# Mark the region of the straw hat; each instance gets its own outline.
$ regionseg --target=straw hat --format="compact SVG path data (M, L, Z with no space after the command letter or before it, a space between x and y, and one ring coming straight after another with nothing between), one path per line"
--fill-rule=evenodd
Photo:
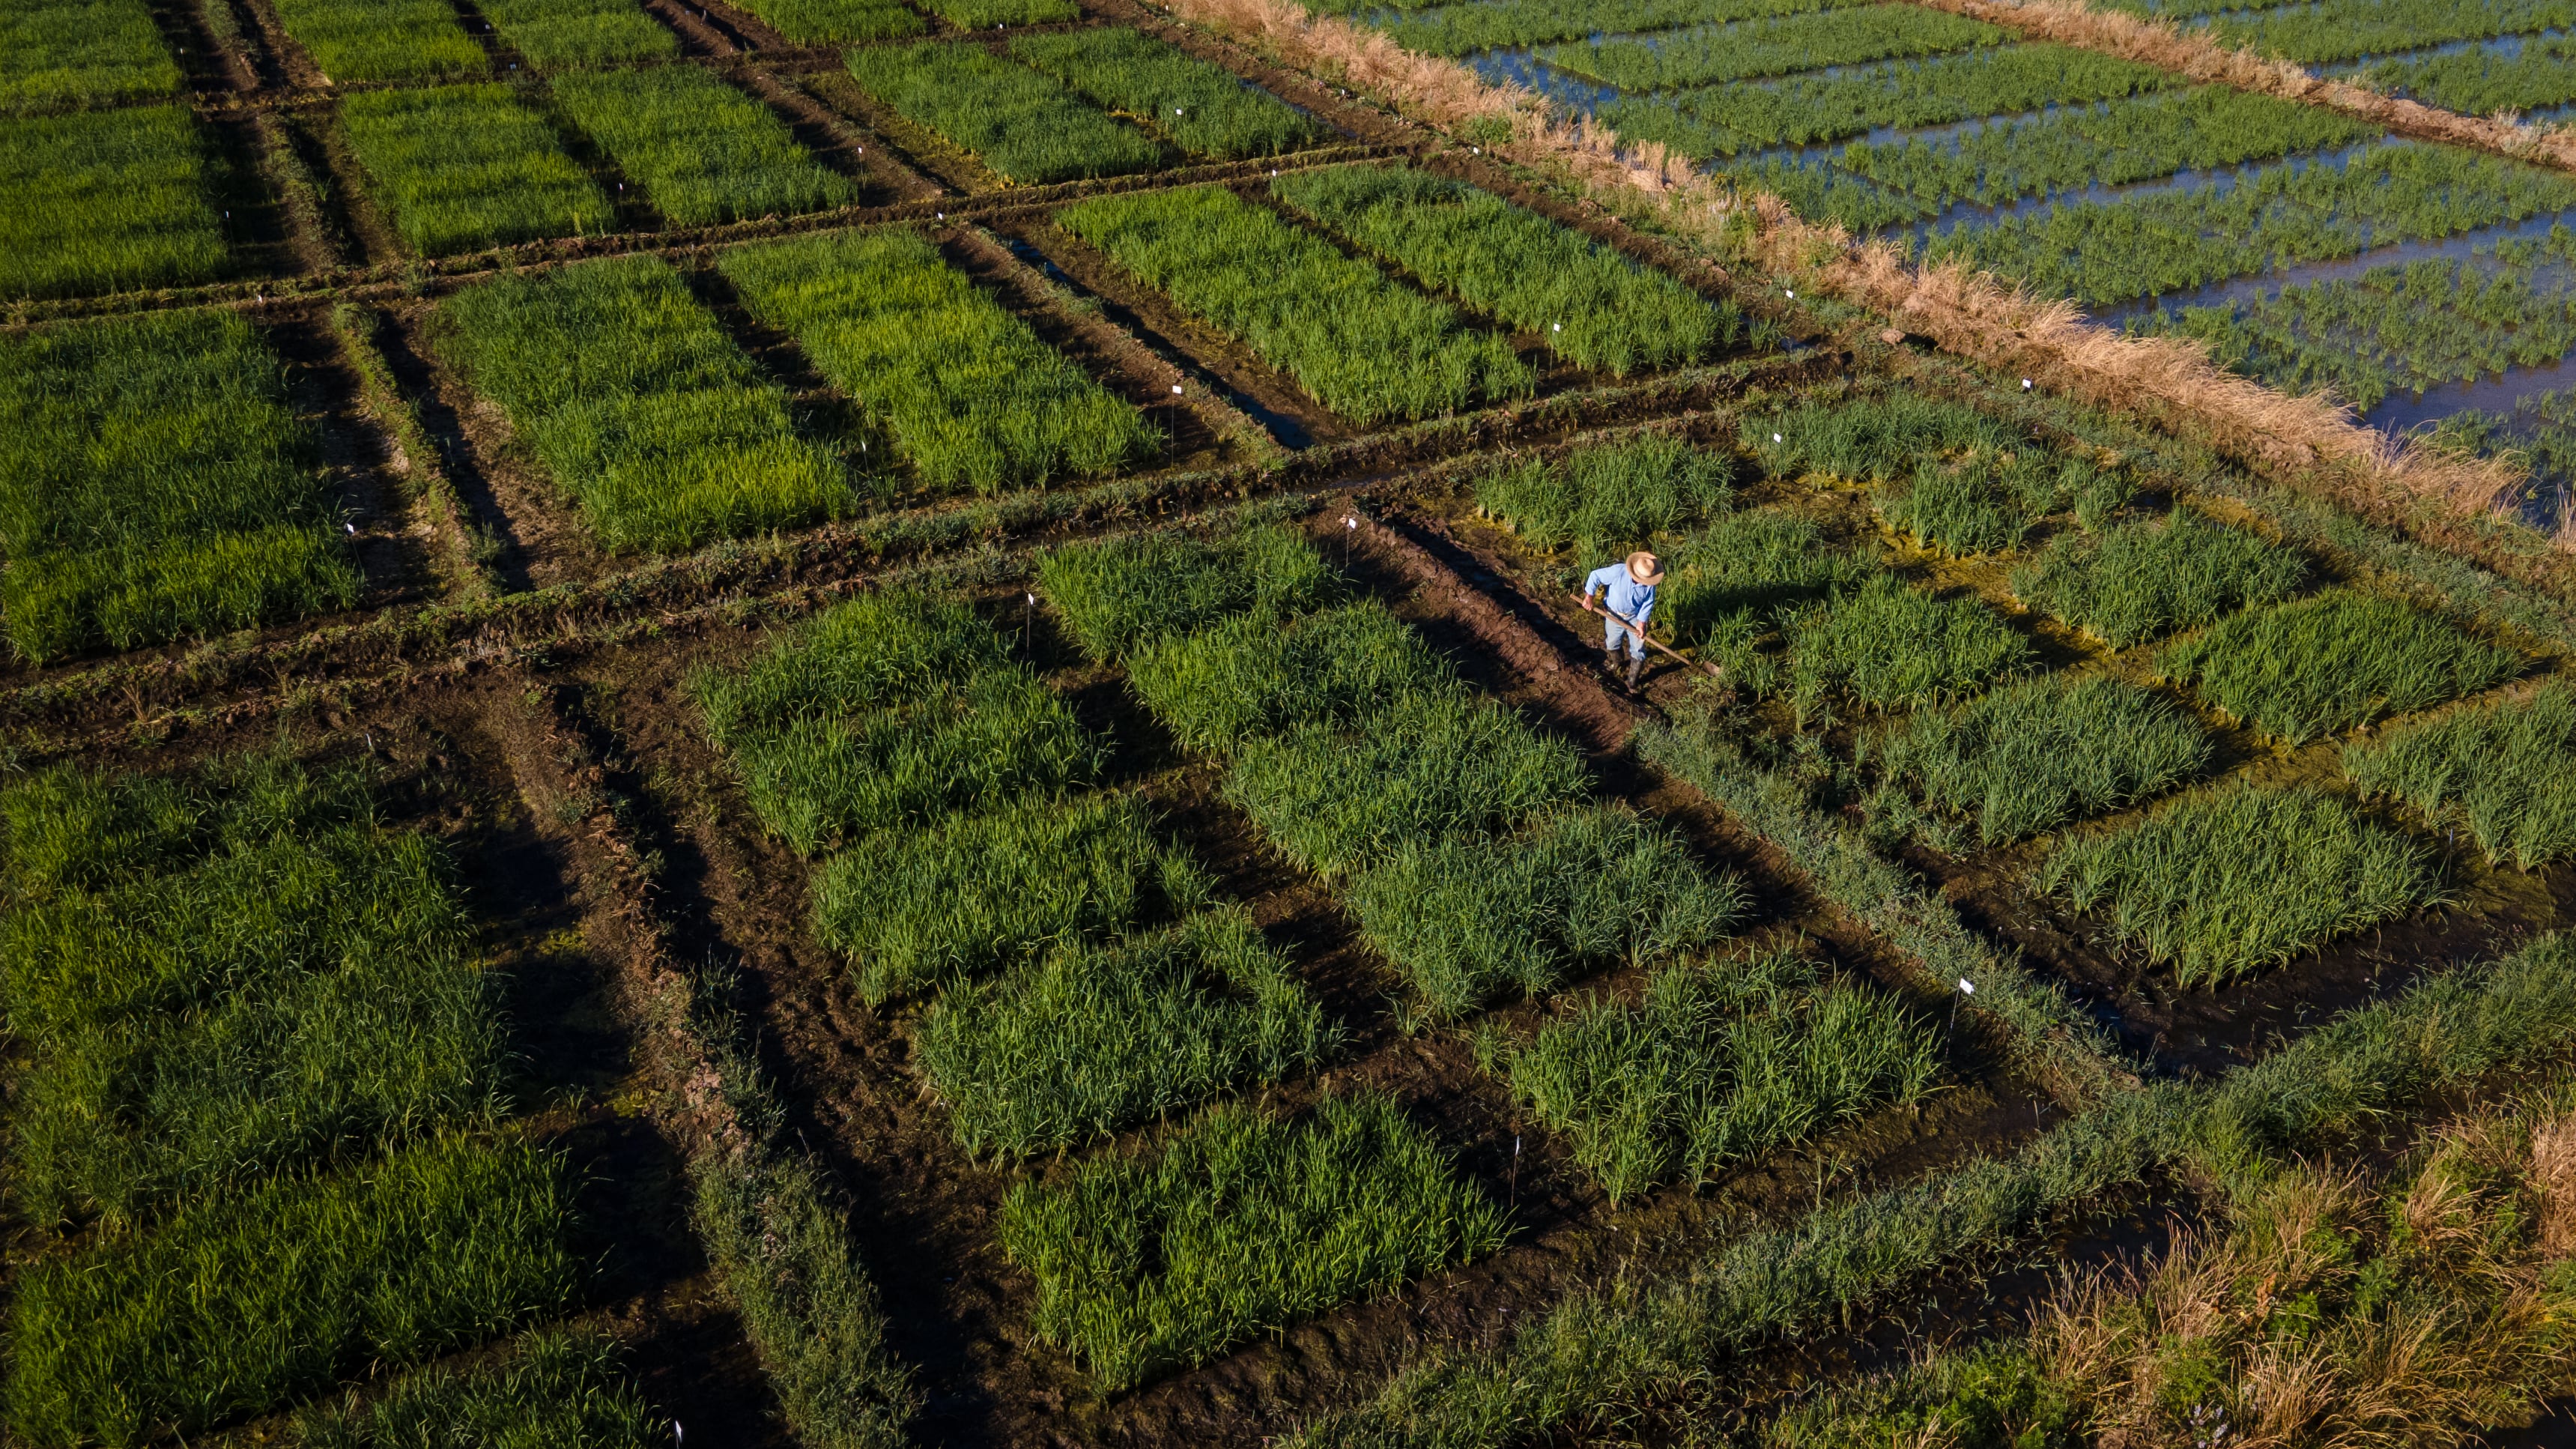
M1664 577L1659 561L1653 553L1646 551L1639 551L1629 554L1625 561L1627 571L1632 580L1641 585L1652 587L1660 584Z

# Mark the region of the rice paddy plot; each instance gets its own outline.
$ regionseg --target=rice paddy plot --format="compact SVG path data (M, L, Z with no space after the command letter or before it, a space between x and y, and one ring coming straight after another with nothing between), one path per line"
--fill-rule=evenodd
M445 0L273 0L278 22L330 81L338 83L435 79L482 73L490 69L486 52L463 28L454 7Z
M678 37L634 0L478 0L477 10L490 21L500 37L540 72L668 58L679 54Z
M1974 819L1984 844L1999 845L2155 796L2201 773L2213 752L2205 731L2186 711L2154 692L2112 678L2057 675L2006 685L1952 710L1921 713L1872 742L1867 752L1889 776L1909 784L1934 808Z
M2491 865L2510 862L2524 871L2576 857L2576 687L2554 681L2526 698L2492 701L2396 730L2385 740L2347 745L2343 757L2344 771L2365 794L2400 799L2439 825L2465 825Z
M366 770L353 767L307 767L274 750L215 760L176 776L90 771L59 766L29 771L0 791L0 853L8 892L16 904L44 901L67 889L93 890L187 866L202 855L243 851L275 839L307 836L373 820L374 799Z
M1099 105L1143 121L1184 151L1215 159L1240 159L1278 155L1310 145L1331 135L1326 127L1265 91L1249 87L1231 73L1162 41L1123 27L1096 27L1019 37L1008 45L1010 56L1060 80Z
M614 230L614 211L607 198L564 150L545 118L500 84L361 92L341 102L342 123L371 190L410 249L431 256L486 249L535 238Z
M1040 486L1060 477L1100 477L1156 454L1162 441L1136 408L1110 393L944 260L931 242L907 230L841 233L726 250L717 264L756 317L795 338L805 355L883 431L925 487L943 490L964 486L989 495L1014 486Z
M1129 653L1128 685L1183 746L1222 755L1291 726L1313 723L1354 724L1413 694L1462 694L1455 672L1406 625L1370 600L1278 620L1262 611L1227 618L1190 633L1164 635Z
M915 1040L919 1070L950 1107L950 1128L969 1152L1013 1157L1068 1148L1197 1103L1229 1087L1271 1081L1320 1065L1338 1036L1278 953L1239 909L1206 912L1158 932L1114 942L1067 946L1031 966L946 995L921 1022Z
M2163 520L2132 520L2097 536L2061 535L2040 557L2013 572L2012 588L2022 601L2119 648L2137 645L2179 630L2205 627L2239 608L2277 603L2295 593L2308 577L2308 561L2298 552L2245 531L2212 522L2193 508L2176 508Z
M1951 461L1928 458L1918 463L1912 482L1901 492L1879 498L1877 507L1890 525L1926 545L1959 555L2013 551L2048 516L2071 509L2086 530L2097 530L2134 495L2135 483L2126 472L2078 455L2053 455L2026 445L2007 452L1973 451Z
M2552 36L2527 39L2509 55L2478 47L2463 52L2377 62L2363 73L2367 82L2375 88L2432 106L2476 117L2553 108L2576 100L2576 37Z
M641 1400L627 1380L618 1340L596 1331L554 1328L531 1331L500 1354L463 1367L434 1366L397 1380L387 1392L372 1398L353 1390L339 1403L320 1403L297 1414L292 1432L297 1449L403 1449L448 1435L500 1446L524 1441L560 1449L658 1449L668 1436L667 1420Z
M1535 377L1504 337L1475 329L1455 308L1404 287L1383 273L1218 186L1091 199L1057 213L1058 226L1107 253L1112 260L1291 376L1324 407L1357 424L1419 419L1531 393Z
M1505 1050L1498 1065L1514 1093L1549 1130L1567 1138L1575 1161L1617 1205L1668 1181L1697 1182L1726 1167L1805 1140L1876 1107L1911 1105L1930 1091L1940 1071L1937 1035L1895 1002L1865 988L1829 986L1815 964L1777 953L1742 961L1712 961L1667 967L1650 977L1636 1006L1596 999L1543 1025L1531 1039Z
M506 275L465 288L439 304L433 345L442 357L505 410L520 439L579 506L585 525L610 550L670 552L718 539L790 527L844 514L852 500L842 463L795 434L783 389L767 381L659 255L581 263L543 274Z
M0 15L0 114L23 114L176 94L184 78L144 0L19 0Z
M1675 438L1652 436L1616 443L1578 446L1557 462L1530 461L1506 465L1476 481L1477 508L1506 523L1531 546L1542 549L1572 548L1579 557L1627 553L1724 512L1733 500L1731 459Z
M102 642L119 649L344 607L356 599L360 579L344 553L315 456L317 440L288 397L283 364L246 319L226 311L170 312L75 324L0 340L0 547L9 562L0 589L11 644L23 658L46 661Z
M976 31L1012 26L1041 25L1075 21L1082 18L1082 12L1075 0L921 0L925 8L965 30Z
M1411 11L1399 9L1374 21L1399 45L1413 52L1455 58L1484 50L1582 39L1596 35L1620 35L1835 9L1869 0L1578 0L1467 0Z
M2576 391L2559 389L2522 395L2508 414L2467 408L2445 415L2433 430L2439 441L2473 456L2510 458L2529 470L2519 496L2504 500L2529 521L2553 527L2571 513L2571 497L2576 497Z
M2265 56L2310 65L2353 60L2498 35L2539 32L2576 26L2576 4L2566 0L2315 0L2311 3L2221 14L2209 28L2211 37L2229 48L2248 47Z
M1541 337L1551 350L1577 365L1617 376L1700 361L1745 335L1745 319L1732 301L1711 302L1660 272L1642 267L1600 243L1463 182L1406 167L1349 166L1299 172L1272 182L1272 193L1293 209L1483 313Z
M214 183L204 140L186 107L157 105L0 121L0 296L45 297L166 286L217 279L232 269L223 227L213 203Z
M1766 507L1724 516L1675 545L1664 559L1668 578L1659 595L1659 614L1672 634L1683 643L1702 642L1722 633L1746 637L1766 629L1782 614L1859 583L1872 573L1869 566L1828 542L1813 521Z
M1924 456L1955 457L1978 453L2004 454L2032 446L2013 427L1971 407L1944 400L1903 394L1830 403L1804 402L1787 409L1748 416L1739 429L1739 440L1771 476L1796 478L1814 472L1859 482L1891 483L1909 480Z
M1609 39L1543 48L1536 55L1549 66L1626 91L1647 91L1723 83L1903 57L1927 56L1997 45L2012 37L2003 29L1908 4L1886 4L1755 19L1727 26L1641 39Z
M1895 574L1879 573L1851 589L1787 615L1780 624L1786 662L1730 661L1740 687L1789 693L1804 714L1846 703L1872 712L1920 708L1958 700L2036 667L2031 646L1993 611L1972 597L1938 597L1910 586Z
M927 33L929 26L921 14L896 0L746 0L742 7L794 44L806 45L898 39Z
M1003 1250L1037 1282L1032 1331L1079 1357L1105 1391L1117 1392L1204 1360L1256 1333L1282 1327L1364 1295L1391 1290L1412 1276L1484 1256L1502 1243L1507 1218L1455 1171L1438 1145L1384 1097L1327 1097L1302 1117L1288 1121L1240 1106L1217 1107L1143 1154L1092 1159L1050 1181L1022 1183L1005 1200L999 1225Z
M2173 970L2183 988L2213 987L2289 959L2336 936L2392 919L2438 900L2441 880L2428 848L2362 814L2348 800L2308 787L2273 789L2239 783L2174 801L2116 832L2067 840L2050 855L2035 877L2040 889L2064 895L2077 910L2099 913L2113 936Z
M859 195L856 183L818 163L801 147L776 115L714 74L694 66L673 65L566 75L553 82L553 94L578 126L601 146L665 219L686 226L797 214L853 204Z
M1124 174L1150 169L1164 161L1164 150L1152 137L1083 100L1057 78L969 43L930 42L907 47L851 50L845 63L859 86L899 113L967 150L1006 181L1028 184Z
M2482 691L2521 674L2527 663L2519 653L2469 635L2448 622L2396 600L2338 589L2301 601L2239 614L2164 649L2158 666L2237 718L2293 745Z
M1325 603L1338 589L1338 581L1310 541L1285 525L1259 525L1208 538L1159 531L1047 550L1038 561L1040 585L1049 603L1087 654L1103 662L1124 660L1148 646L1242 615L1275 622Z

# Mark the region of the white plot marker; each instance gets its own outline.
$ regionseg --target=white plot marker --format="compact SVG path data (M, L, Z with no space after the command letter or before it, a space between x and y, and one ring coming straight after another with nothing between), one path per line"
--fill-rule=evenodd
M1976 989L1972 981L1963 977L1958 980L1959 991L1964 995L1973 995Z
M2031 390L2033 386L2032 380L2028 378L2023 378L2021 382L2022 389L2026 391Z
M1181 395L1183 392L1183 386L1177 383L1172 386L1171 390L1174 395Z
M1782 435L1776 432L1772 435L1772 439L1775 444L1784 442Z
M1784 289L1786 297L1793 300L1795 296L1794 290Z
M1562 323L1554 323L1552 326L1552 332L1562 332Z

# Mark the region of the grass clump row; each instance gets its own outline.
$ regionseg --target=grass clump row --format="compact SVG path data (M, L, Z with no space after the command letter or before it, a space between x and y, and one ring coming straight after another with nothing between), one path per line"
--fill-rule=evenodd
M158 287L214 279L230 271L231 260L216 207L206 148L187 107L158 105L0 121L0 296L41 297Z
M1532 460L1506 466L1477 480L1475 495L1479 509L1502 520L1531 545L1545 550L1569 546L1582 558L1626 553L1724 512L1733 500L1731 459L1672 437L1648 436L1625 442L1575 447L1560 463Z
M1165 154L1155 140L1076 96L1061 80L971 44L928 42L913 46L850 50L845 62L858 85L901 114L952 141L1010 182L1032 184L1130 173L1158 166Z
M2396 600L2340 590L2271 608L2239 614L2165 649L2159 666L2234 716L2292 745L2481 691L2521 674L2526 660L2510 649L2472 637L2444 620Z
M20 0L0 15L0 114L37 112L175 94L184 78L143 0Z
M1826 986L1818 966L1785 952L1750 959L1672 966L1651 976L1637 1005L1597 1000L1550 1022L1500 1060L1513 1092L1551 1130L1569 1139L1575 1161L1599 1183L1614 1205L1668 1181L1699 1181L1728 1165L1757 1158L1882 1105L1910 1105L1928 1093L1940 1069L1937 1036L1893 1001L1867 988Z
M542 274L507 275L458 291L439 305L434 344L442 357L503 407L521 439L580 506L587 526L611 550L676 551L717 538L790 527L841 514L849 506L849 485L840 462L794 434L783 389L766 381L664 258L641 256L581 264Z
M1744 319L1732 302L1712 303L1673 279L1639 265L1582 235L1466 183L1404 167L1347 166L1303 172L1273 181L1272 192L1294 209L1484 313L1541 336L1553 351L1580 366L1619 375L1699 361L1744 335Z
M1058 213L1057 223L1291 376L1326 408L1359 424L1426 417L1531 392L1535 376L1503 337L1473 329L1453 307L1403 287L1374 266L1354 259L1221 187L1206 186L1085 201Z
M1437 1145L1390 1100L1328 1097L1301 1119L1285 1120L1242 1107L1218 1107L1143 1155L1097 1158L1050 1182L1026 1182L1012 1190L1001 1211L1000 1238L1006 1253L1037 1280L1033 1332L1080 1357L1112 1393L1211 1357L1234 1343L1371 1292L1388 1291L1412 1275L1475 1259L1501 1244L1504 1214L1458 1175Z
M667 1436L667 1424L640 1400L626 1379L618 1342L602 1333L552 1327L525 1334L499 1360L466 1367L435 1366L398 1380L387 1394L370 1399L352 1392L344 1402L319 1404L298 1414L293 1433L297 1449L410 1449L442 1442L464 1442L502 1449L657 1449Z
M2275 604L2295 593L2308 577L2308 562L2297 550L2272 543L2252 533L2211 522L2195 510L2177 507L2163 521L2131 520L2098 536L2062 535L2038 558L2014 571L2011 585L2018 599L2118 648L2141 644L2173 632L2204 627L2241 608Z
M2001 28L1903 4L1889 4L1769 17L1652 39L1609 39L1546 47L1536 53L1547 65L1630 92L1722 83L1912 56L1926 56L1996 45L2011 37Z
M1286 525L1257 525L1206 540L1166 531L1048 551L1038 562L1040 584L1052 608L1084 651L1103 662L1129 661L1139 652L1236 616L1276 623L1326 602L1337 585L1323 558L1304 537Z
M2492 865L2509 860L2526 871L2576 856L2576 687L2555 681L2524 699L2495 701L2397 731L2381 742L2346 746L2342 762L2347 775L2366 793L2402 800L2437 823L2465 825Z
M1146 121L1154 130L1193 155L1229 160L1284 154L1328 136L1327 128L1267 92L1247 87L1230 72L1130 28L1102 26L1017 38L1008 46L1011 56L1057 79L1110 110Z
M2207 734L2186 711L2151 691L2110 678L2053 676L2004 686L1953 710L1920 714L1881 737L1873 750L1883 770L1911 785L1935 808L1975 818L1981 840L1995 846L2152 797L2205 769L2213 751Z
M228 311L196 311L81 323L0 340L0 548L9 563L0 590L10 643L22 657L41 662L100 643L122 648L344 607L355 601L360 581L335 535L311 428L297 416L281 362L247 319Z
M444 0L278 0L274 7L279 23L330 81L339 83L431 79L486 72L490 68L486 52L464 29L453 6Z
M507 43L540 72L628 63L676 56L679 50L677 36L633 0L480 0L477 7Z
M662 216L684 227L796 214L852 204L859 194L855 182L821 165L794 140L785 123L760 103L699 66L674 65L567 75L554 81L553 94L566 112L616 163Z
M1067 476L1098 477L1155 454L1161 441L1135 408L1103 388L945 261L929 241L909 231L851 232L727 250L718 265L756 317L795 338L805 354L888 435L923 485L940 490L965 486L987 494Z
M548 121L502 85L365 91L344 99L340 112L353 151L405 244L425 256L477 251L530 239L613 229L613 208L598 187L564 150Z

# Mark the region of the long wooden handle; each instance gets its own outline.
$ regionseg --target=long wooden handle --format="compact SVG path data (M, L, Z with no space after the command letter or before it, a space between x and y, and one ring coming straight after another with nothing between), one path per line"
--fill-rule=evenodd
M1579 594L1573 596L1587 611L1604 615L1639 631L1648 645L1685 666L1703 669L1713 677L1724 679L1723 668L1713 663L1692 660L1648 635L1631 621L1604 605L1594 605L1584 596Z

